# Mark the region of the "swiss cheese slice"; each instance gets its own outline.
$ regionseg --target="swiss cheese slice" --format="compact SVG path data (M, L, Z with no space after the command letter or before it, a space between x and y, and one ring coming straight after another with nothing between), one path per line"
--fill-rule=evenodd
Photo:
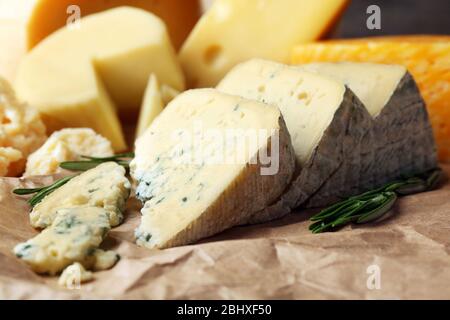
M131 117L138 112L150 74L155 72L159 81L181 91L184 86L183 76L164 24L159 18L143 10L129 7L121 7L85 17L80 20L79 28L68 26L54 33L32 50L23 60L19 68L16 81L16 88L19 97L39 109L50 132L66 127L90 127L111 141L116 152L126 148L115 106L124 117Z
M295 64L302 64L314 62L369 62L376 63L397 64L405 66L414 78L426 103L438 148L440 161L450 162L450 40L450 36L405 36L375 37L356 39L346 39L304 44L300 44L293 49L291 62Z
M30 214L30 221L32 226L36 228L46 228L52 224L56 216L59 209L83 206L96 206L105 210L108 216L111 226L116 226L122 222L123 218L123 212L130 192L131 186L129 181L125 176L125 169L121 166L113 162L106 162L73 178L65 184L47 196L39 203L35 206Z
M266 214L267 220L277 216L277 211L281 216L296 206L321 206L380 185L406 174L423 172L436 166L434 144L425 108L413 80L404 68L396 66L363 65L355 64L349 65L329 66L329 73L317 74L317 67L305 67L306 71L272 62L260 60L253 60L235 67L219 84L218 90L277 105L281 109L292 137L294 147L301 170L287 193ZM342 78L330 75L335 67L341 70ZM370 107L365 107L350 89L353 89L361 95L361 100ZM254 218L253 222L261 221ZM344 84L349 85L349 90Z
M142 222L136 231L137 243L144 246L162 248L191 243L197 240L214 234L238 224L252 214L261 210L280 196L291 180L295 166L295 158L289 136L280 112L276 107L224 94L212 89L201 89L184 92L174 99L136 142L136 156L131 164L131 174L137 181L136 196L145 203L142 211ZM271 158L266 158L261 154L270 154Z
M323 36L340 14L346 5L347 0L323 0L319 1L303 0L271 0L267 1L253 0L215 0L210 8L201 18L183 45L180 51L180 59L190 87L208 87L215 86L230 69L239 63L255 57L275 60L281 62L288 62L291 48L298 43L313 41Z

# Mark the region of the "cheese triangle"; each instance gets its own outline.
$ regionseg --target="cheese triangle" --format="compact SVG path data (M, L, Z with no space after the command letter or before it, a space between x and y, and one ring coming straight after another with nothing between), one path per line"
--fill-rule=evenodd
M289 136L282 116L278 108L258 102L224 94L212 89L188 90L173 100L155 120L143 135L136 142L135 157L130 166L132 175L137 182L136 195L144 204L141 223L136 231L137 243L150 248L162 248L187 244L212 235L238 224L276 200L283 192L293 176L295 165L295 158ZM263 161L261 153L274 155L270 162ZM253 134L257 134L259 138L252 140ZM275 170L267 171L271 167Z
M152 122L162 111L164 107L161 95L160 88L158 81L155 75L151 73L145 93L138 120L136 136L139 137L148 127Z

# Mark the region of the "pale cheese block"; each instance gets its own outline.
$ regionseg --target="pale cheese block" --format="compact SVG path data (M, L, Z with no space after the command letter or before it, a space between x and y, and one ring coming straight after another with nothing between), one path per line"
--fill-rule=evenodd
M44 230L33 238L23 243L17 245L14 249L15 255L30 265L33 270L38 273L46 273L51 275L55 275L74 262L78 262L88 269L95 263L95 259L94 252L102 242L111 228L108 213L103 208L86 206L84 207L80 206L71 208L59 209L51 226Z
M155 120L143 135L136 142L136 156L130 165L133 178L137 181L136 195L144 204L141 223L136 232L137 244L151 248L163 248L187 244L212 235L238 224L252 214L261 210L278 198L289 184L295 170L295 157L287 130L280 112L276 107L224 94L212 89L199 89L184 92L173 100ZM271 158L263 157L270 151Z
M319 191L304 205L309 206L321 206L346 196L353 195L384 184L405 175L421 173L434 168L438 166L436 145L433 135L431 125L425 104L414 80L404 66L367 63L316 63L299 66L301 69L325 75L343 83L353 91L365 106L372 118L371 134L366 137L363 143L364 148L362 154L350 153L345 161L348 163L323 185Z
M164 22L154 15L143 10L129 7L121 7L85 17L80 20L80 27L67 26L54 33L28 53L22 61L17 74L16 89L19 97L36 107L42 113L49 133L65 127L90 127L111 141L116 152L126 147L120 124L116 112L116 107L124 118L133 117L138 112L150 74L155 73L160 82L180 90L184 89L184 78L175 53L170 41Z
M68 161L75 161L82 160L82 156L103 157L113 156L114 154L110 141L89 128L67 128L53 133L42 146L28 157L24 176L41 175L47 175L59 173L63 170L59 166L61 162Z
M352 79L359 77L362 82L355 85L355 92L366 93L361 100L369 104L368 109L338 78L314 73L264 60L252 60L236 67L226 76L218 86L219 90L274 104L281 109L292 137L300 169L298 176L290 188L280 200L266 210L266 214L249 220L248 222L261 222L282 216L298 206L324 206L348 196L362 192L398 178L402 175L422 172L437 166L433 139L425 108L413 80L405 71L393 66L386 71L384 66L377 70L366 70L365 66L361 66L356 70L351 70L348 77Z
M156 15L163 19L167 25L171 39L175 47L179 48L199 18L201 13L199 0L165 0L161 1L157 0L32 0L32 9L28 19L26 34L27 45L29 50L52 33L65 25L75 12L72 6L77 6L82 17L120 6L131 6L143 9Z
M319 1L303 0L269 0L265 1L255 0L216 0L199 21L181 48L179 56L186 75L189 87L208 87L215 86L230 69L239 63L255 57L275 60L281 62L288 62L291 48L300 43L313 41L323 36L336 20L346 5L347 0L323 0Z
M104 209L108 215L111 226L116 226L122 222L126 203L130 193L131 184L125 175L126 173L124 168L114 162L107 162L80 174L47 196L39 203L35 206L30 214L30 221L32 226L36 228L46 228L52 224L56 216L59 209L76 207L81 206L95 206Z
M144 132L158 115L161 113L164 107L160 86L156 77L153 73L149 79L147 87L142 104L139 116L138 121L136 132L136 137L138 137L144 133Z
M267 221L283 216L309 199L342 165L345 153L356 152L365 133L369 130L370 118L363 106L350 90L341 83L329 78L292 68L282 64L264 60L254 59L236 66L219 84L217 88L224 92L272 104L280 108L291 136L297 162L297 170L293 181L282 197L261 212L242 223L255 223Z

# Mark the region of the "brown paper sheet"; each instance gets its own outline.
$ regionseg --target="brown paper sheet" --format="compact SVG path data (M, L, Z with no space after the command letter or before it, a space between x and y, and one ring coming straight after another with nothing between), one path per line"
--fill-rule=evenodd
M11 253L13 246L37 234L28 223L28 207L25 200L10 193L13 188L51 183L52 177L30 179L0 178L0 299L261 299L450 299L450 183L446 182L438 190L402 198L395 207L395 216L384 222L375 225L349 226L337 232L313 235L307 230L309 216L316 211L298 212L278 221L261 225L234 228L194 245L162 250L150 250L135 246L133 232L139 221L139 203L134 198L130 200L126 221L111 232L104 246L118 251L122 258L113 269L95 273L95 280L82 285L80 289L70 290L58 287L56 277L37 276L22 262ZM444 166L448 176L450 172L450 166Z

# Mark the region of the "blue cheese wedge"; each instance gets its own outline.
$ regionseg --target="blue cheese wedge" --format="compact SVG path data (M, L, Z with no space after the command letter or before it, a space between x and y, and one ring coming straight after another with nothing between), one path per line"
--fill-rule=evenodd
M23 243L17 245L14 249L15 255L30 265L34 272L54 275L60 272L74 262L78 262L86 268L90 269L96 262L96 251L106 236L110 229L109 216L105 209L86 206L88 207L77 207L58 210L52 225L33 238Z
M246 222L261 222L277 218L287 213L293 208L300 206L314 207L327 205L341 198L356 194L381 185L402 175L426 171L436 166L435 147L430 126L423 101L412 78L403 67L360 64L318 64L301 67L292 67L269 61L254 59L236 66L221 82L217 88L224 92L276 105L280 108L292 137L299 170L289 190L276 202L265 210L264 214L256 215Z
M30 215L30 221L32 226L36 228L45 228L51 225L56 216L56 212L60 209L81 206L96 206L104 209L108 215L111 226L116 226L122 222L125 205L130 193L131 186L129 180L125 177L126 172L123 167L113 162L108 162L100 165L79 175L46 197L38 204L33 209Z
M289 184L295 169L295 157L288 132L281 114L277 107L221 93L213 89L200 89L185 92L175 98L136 142L135 157L130 166L132 175L137 182L136 195L145 203L142 212L142 221L136 232L137 244L151 248L163 248L191 243L199 239L210 236L233 226L254 213L261 210L280 196ZM245 138L255 134L259 136L255 140ZM262 154L270 154L271 158L263 158Z

